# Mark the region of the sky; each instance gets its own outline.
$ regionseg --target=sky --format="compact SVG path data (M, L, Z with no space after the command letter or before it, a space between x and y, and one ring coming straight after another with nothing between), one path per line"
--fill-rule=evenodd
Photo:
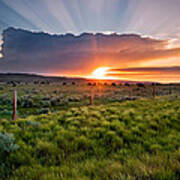
M17 29L22 29L33 32L44 32L52 35L55 34L62 34L71 33L79 37L80 34L84 32L93 33L102 33L106 34L117 33L119 36L123 34L134 34L140 37L136 42L139 48L137 51L135 44L131 43L132 37L125 38L123 45L121 40L120 43L125 48L119 48L120 45L115 46L119 51L118 53L110 50L112 55L107 54L106 52L100 53L99 48L104 47L101 43L101 47L98 46L98 53L94 49L93 59L95 65L91 69L86 67L91 65L92 51L89 57L81 55L77 61L80 66L76 68L72 68L70 59L75 60L74 50L71 56L65 63L62 54L55 58L56 60L63 68L53 73L47 69L48 63L47 64L46 69L38 71L41 73L79 75L88 75L95 68L106 66L112 69L115 69L145 67L162 67L161 71L154 75L151 72L151 77L143 75L139 77L140 76L135 75L127 78L136 79L146 79L162 81L180 81L180 76L179 71L174 71L174 74L163 76L164 71L164 67L180 66L180 23L179 19L180 15L180 0L0 0L0 50L3 50L3 43L5 47L4 54L0 52L0 71L5 71L8 64L12 64L12 60L16 65L17 60L16 56L19 52L17 47L17 42L7 41L7 38L3 41L3 31L9 27L13 27ZM151 43L157 40L157 46L150 47L149 44L142 47L139 42L144 40L148 41L150 38L150 44ZM17 70L12 67L6 70L10 71L23 71L19 63ZM33 58L40 61L39 55L32 51L34 53L35 53ZM106 44L108 47L113 46L112 41ZM14 44L14 49L7 49L11 46L8 44ZM23 41L23 36L15 40ZM13 50L16 50L16 54L11 55ZM73 49L72 43L67 45ZM25 68L28 73L32 69ZM52 46L48 47L52 53ZM28 59L32 62L31 58L22 56ZM86 63L82 65L83 58ZM31 68L34 63L29 63ZM121 75L122 79L127 77ZM97 64L94 59L98 59ZM27 62L24 67L28 67ZM67 65L62 65L62 61ZM83 69L88 69L87 73ZM94 36L95 41L98 37ZM24 64L21 59L20 63ZM82 54L85 53L84 48ZM125 49L128 53L124 53ZM18 30L13 35L14 37ZM97 54L96 58L94 54ZM67 62L69 62L69 68ZM113 43L115 44L116 39Z

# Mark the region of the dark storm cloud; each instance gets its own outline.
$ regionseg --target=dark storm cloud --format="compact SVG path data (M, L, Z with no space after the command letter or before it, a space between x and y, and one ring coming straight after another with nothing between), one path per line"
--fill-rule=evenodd
M78 74L89 73L95 68L100 66L121 67L126 67L141 62L163 58L165 59L171 57L180 57L180 48L167 49L168 41L164 40L159 40L146 37L141 37L140 35L132 34L126 34L120 35L116 34L106 35L100 33L96 34L84 33L78 36L72 34L58 35L51 35L44 33L36 33L19 29L9 28L3 32L3 41L2 52L4 56L0 61L0 71L17 72L26 72L49 73L69 73Z

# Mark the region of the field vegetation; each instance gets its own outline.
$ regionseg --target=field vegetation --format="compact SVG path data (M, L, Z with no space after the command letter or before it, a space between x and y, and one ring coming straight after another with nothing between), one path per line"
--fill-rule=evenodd
M88 82L82 83L69 81L65 83L63 82L39 83L29 82L25 85L15 83L15 84L4 82L0 85L0 179L4 180L19 180L23 179L32 180L60 180L81 179L85 180L90 179L104 180L149 179L172 179L176 180L180 179L180 106L179 85L172 86L170 91L168 85L156 85L156 98L152 97L153 86L150 84L135 84L131 85L114 82ZM16 121L12 121L12 99L14 88L18 93L18 117ZM92 93L94 98L93 105L89 105ZM133 94L130 96L129 88L131 88Z

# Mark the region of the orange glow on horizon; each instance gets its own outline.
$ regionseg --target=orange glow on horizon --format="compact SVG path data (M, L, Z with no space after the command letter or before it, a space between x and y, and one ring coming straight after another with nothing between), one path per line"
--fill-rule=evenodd
M78 74L73 74L69 73L61 74L53 74L56 76L68 77L73 78L84 78L92 80L111 80L134 81L147 81L151 82L170 83L168 82L174 83L172 82L176 83L180 82L180 74L174 73L175 72L170 72L166 73L158 71L157 72L145 71L134 71L136 72L130 71L114 71L112 67L98 67L90 74L82 74L84 73ZM48 75L52 76L52 74L45 74L43 75Z
M95 71L94 70L92 74L95 78L99 79L97 78L105 78L105 76L107 72L107 70L111 69L107 67L101 67L99 69L98 67Z
M112 80L110 79L115 80L119 79L120 78L108 76L107 77L108 71L110 68L108 67L100 67L96 69L92 72L92 75L88 76L85 77L91 79L107 80Z

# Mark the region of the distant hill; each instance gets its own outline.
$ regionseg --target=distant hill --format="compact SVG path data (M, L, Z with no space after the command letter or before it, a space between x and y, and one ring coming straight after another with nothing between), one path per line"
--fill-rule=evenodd
M81 81L89 82L87 81L108 82L126 83L139 83L139 81L135 81L121 80L105 80L91 79L81 78L65 77L49 76L45 76L36 74L20 73L0 73L0 82L9 82L13 81L18 82L26 82L43 81L55 82L68 81ZM142 82L148 84L152 82Z
M36 74L20 73L0 73L0 82L4 82L15 81L24 82L41 81L64 81L76 79L77 80L82 80L82 78L73 78L61 77L49 76L45 76Z

